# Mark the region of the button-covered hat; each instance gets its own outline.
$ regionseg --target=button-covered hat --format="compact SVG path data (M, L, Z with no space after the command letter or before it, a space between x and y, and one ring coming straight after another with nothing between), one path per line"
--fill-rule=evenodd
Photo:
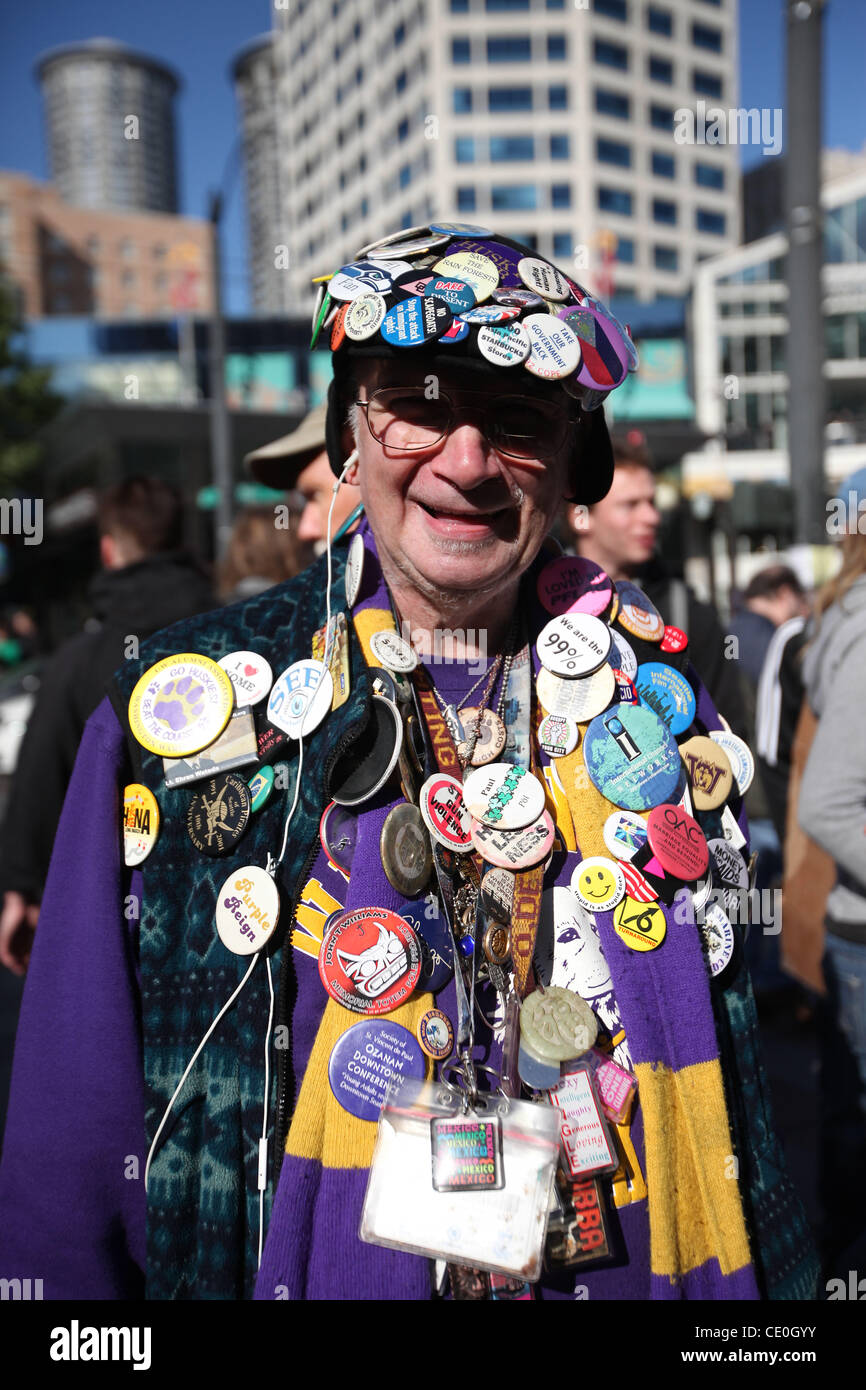
M559 385L573 398L579 437L572 486L573 500L591 504L608 493L614 464L601 402L638 366L637 352L627 331L601 302L562 271L524 245L487 228L452 222L436 222L399 232L362 248L353 260L319 284L311 347L325 334L333 355L334 379L329 392L326 438L331 466L338 477L344 464L340 437L346 402L343 398L351 361L360 357L404 359L422 353L424 365L454 366L457 359L467 372L511 378L519 394L529 376Z

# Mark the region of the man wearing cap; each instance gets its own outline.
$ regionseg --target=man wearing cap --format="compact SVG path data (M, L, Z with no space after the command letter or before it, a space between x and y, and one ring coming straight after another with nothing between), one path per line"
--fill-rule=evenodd
M326 405L322 403L312 409L294 431L248 454L244 459L248 470L257 481L273 489L292 489L303 498L304 506L297 524L298 541L316 545L318 554L322 552L327 536L328 515L333 497L334 477L329 464L325 441ZM338 493L331 520L331 531L334 536L353 513L357 504L357 493L350 487L345 487Z
M570 1298L624 1299L810 1297L815 1271L802 1214L773 1135L737 932L721 911L706 934L696 920L691 888L704 881L721 805L740 805L711 702L685 660L661 652L658 616L634 585L620 594L603 570L560 555L544 538L564 496L589 504L605 494L613 466L599 396L622 380L634 350L606 308L528 248L480 228L438 224L385 238L332 276L313 317L334 353L325 437L332 470L358 486L367 516L358 533L289 584L152 640L91 721L55 853L21 1026L1 1186L0 1276L27 1252L51 1296L299 1299ZM257 811L237 774L166 789L165 748L186 756L211 743L229 715L220 659L232 673L273 668L274 686L254 709L261 757L278 760L272 795ZM133 780L159 804L160 835L139 868L123 868L116 815L118 788ZM657 699L639 704L619 676L620 611L630 619L634 652L661 670ZM86 963L87 1019L60 985L72 953ZM64 1038L63 1058L45 1058L38 1023L50 1007ZM147 1241L143 1184L123 1181L129 1154L147 1181ZM662 716L669 696L680 713L677 735ZM39 1108L51 1071L51 1117ZM61 1157L48 1132L66 1136Z

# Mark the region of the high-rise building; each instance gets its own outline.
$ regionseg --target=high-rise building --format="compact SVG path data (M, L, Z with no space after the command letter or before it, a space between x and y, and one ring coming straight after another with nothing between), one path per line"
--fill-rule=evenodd
M280 193L280 163L278 155L277 92L272 35L268 33L250 42L239 52L231 68L240 113L246 184L248 259L251 304L255 313L272 315L287 312L290 301L286 259L287 242L282 230L283 208Z
M178 207L174 102L180 79L166 65L111 39L100 38L52 49L38 59L35 72L42 89L52 179L64 200L78 206L173 213Z
M761 139L760 112L750 124L737 110L737 0L395 0L275 0L279 151L293 302L309 303L309 277L334 269L364 243L396 228L424 224L437 215L490 226L528 242L590 287L644 299L686 293L697 261L740 241L738 141Z

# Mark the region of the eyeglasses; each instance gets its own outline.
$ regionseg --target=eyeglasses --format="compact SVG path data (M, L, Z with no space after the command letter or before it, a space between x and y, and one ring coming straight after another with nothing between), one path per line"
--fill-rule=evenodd
M555 455L565 443L575 418L567 408L545 398L519 395L500 395L460 390L459 404L441 390L432 399L425 387L403 386L377 389L365 400L356 400L355 405L364 410L371 435L390 453L398 454L429 450L451 433L459 416L468 413L476 417L487 441L497 453L518 460L547 459Z

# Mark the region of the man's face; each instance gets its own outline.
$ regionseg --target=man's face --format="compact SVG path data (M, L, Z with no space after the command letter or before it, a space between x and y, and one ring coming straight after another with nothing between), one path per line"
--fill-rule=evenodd
M325 543L327 538L327 520L332 498L335 478L329 463L327 453L323 450L299 473L293 489L302 495L305 503L297 528L298 540L308 543ZM331 524L332 538L357 505L359 499L356 489L344 483L338 492Z
M612 486L606 497L592 507L575 534L580 553L589 555L615 578L627 576L639 570L650 558L654 551L661 517L654 503L654 481L652 473L646 468L620 466L615 469Z
M359 480L362 498L386 569L397 570L414 590L431 600L444 595L488 595L517 580L534 559L567 488L572 431L552 458L515 460L497 453L484 436L482 410L502 410L505 395L539 396L568 412L569 402L561 388L538 384L526 376L512 388L502 377L490 379L447 373L434 375L396 362L362 364L356 399L367 400L377 388L411 386L444 393L461 408L450 435L418 452L398 452L374 438L364 420L358 421ZM422 393L416 408L423 419L434 407Z

